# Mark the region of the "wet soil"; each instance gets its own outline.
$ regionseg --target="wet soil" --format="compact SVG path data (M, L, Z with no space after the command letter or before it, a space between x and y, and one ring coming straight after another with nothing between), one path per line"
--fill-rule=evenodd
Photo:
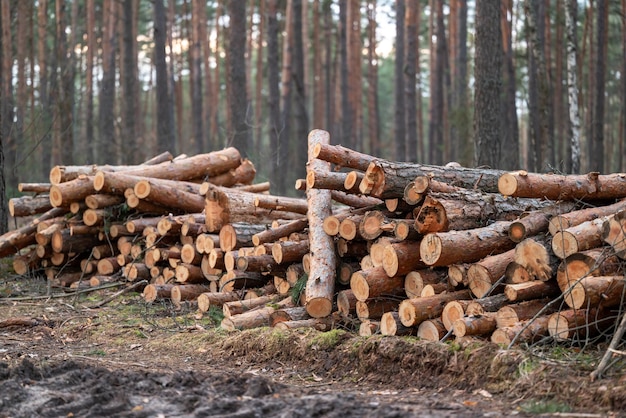
M192 305L176 309L165 302L147 306L139 294L124 295L99 308L92 307L114 293L106 290L71 298L16 300L15 285L0 299L0 417L205 417L471 417L532 416L626 416L626 384L624 364L618 357L603 379L591 383L589 377L607 344L590 347L555 346L504 350L488 342L473 339L449 343L430 343L407 337L361 337L346 329L324 333L308 329L285 332L266 328L228 333L215 326L217 317L198 314Z

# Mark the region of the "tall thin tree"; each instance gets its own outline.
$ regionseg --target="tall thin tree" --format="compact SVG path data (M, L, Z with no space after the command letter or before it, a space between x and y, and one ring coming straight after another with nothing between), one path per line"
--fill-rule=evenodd
M230 106L230 112L232 117L229 138L229 143L240 151L245 156L250 150L250 134L247 119L247 83L245 53L246 49L246 2L237 2L231 1L228 4L229 18L229 49L230 53L229 60Z
M166 23L165 8L162 0L155 0L154 5L154 62L156 71L157 133L156 131L157 145L157 151L161 152L168 151L176 153L174 126L172 109L173 105L171 95L168 86L168 79L165 47L166 43Z
M571 173L579 173L581 160L580 151L580 119L578 103L578 99L579 93L577 75L577 37L576 33L577 25L577 0L565 0L564 3L566 20L567 40L567 80L569 104L569 130L571 154L568 170Z
M594 92L595 96L594 103L595 108L589 154L590 160L589 168L592 171L604 172L604 119L605 95L606 49L608 34L608 0L597 0L597 7L596 40L597 55L594 79Z
M417 100L416 69L418 62L417 54L418 50L417 44L419 15L418 16L419 4L419 0L407 0L405 21L406 31L406 56L404 76L406 99L406 161L417 161L418 140L417 131Z
M116 163L117 156L115 151L115 112L114 114L116 70L115 64L116 50L116 33L115 29L116 17L116 2L113 0L105 0L103 4L102 68L102 79L99 94L99 134L97 160L106 163Z
M396 0L396 27L395 52L394 89L395 104L394 115L394 132L395 160L404 161L407 155L406 148L406 128L405 87L404 68L405 64L404 60L405 54L405 19L406 7L405 0Z

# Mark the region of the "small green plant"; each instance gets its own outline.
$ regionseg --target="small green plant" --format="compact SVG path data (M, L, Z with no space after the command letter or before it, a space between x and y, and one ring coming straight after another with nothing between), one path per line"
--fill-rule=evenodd
M214 325L217 325L222 324L221 323L224 318L223 310L215 306L210 306L208 311L207 311L206 315Z
M533 414L562 413L571 412L571 408L566 404L557 401L551 400L531 400L521 404L520 408L522 412Z
M102 357L105 356L106 356L106 352L102 349L95 349L87 353L87 355L98 356Z
M333 330L321 333L312 338L310 345L312 347L316 347L322 350L327 350L333 348L338 345L341 341L342 337L346 332L340 329L333 329Z
M460 344L457 342L453 340L451 340L446 342L447 346L448 345L450 351L453 352L460 352L462 348Z
M538 368L539 364L537 361L529 358L525 358L527 359L522 360L519 365L518 368L518 374L520 377L524 377L529 375Z
M290 290L290 295L294 304L298 304L299 301L302 293L305 289L308 278L308 274L305 273L299 278L295 284Z

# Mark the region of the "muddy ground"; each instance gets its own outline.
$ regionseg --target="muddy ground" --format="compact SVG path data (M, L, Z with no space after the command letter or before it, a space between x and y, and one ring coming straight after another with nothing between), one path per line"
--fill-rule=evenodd
M409 417L560 416L626 416L626 363L618 356L602 380L591 382L589 376L607 347L606 341L584 346L550 344L506 351L481 339L432 344L409 337L360 337L349 330L337 330L324 333L308 329L288 332L265 328L227 333L216 326L217 314L199 316L192 304L176 309L165 302L146 306L138 292L123 295L100 307L94 307L114 293L115 288L64 298L32 299L47 293L40 279L5 279L0 281L0 417L127 417Z

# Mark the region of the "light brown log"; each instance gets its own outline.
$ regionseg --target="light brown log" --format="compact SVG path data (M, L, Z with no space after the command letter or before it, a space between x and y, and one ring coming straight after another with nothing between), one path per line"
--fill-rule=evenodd
M265 273L277 274L284 271L285 268L280 266L273 256L268 254L256 256L251 255L243 256L236 256L236 262L235 269L242 271L260 272Z
M564 294L564 300L569 307L575 309L600 306L606 308L617 306L623 303L624 296L625 280L624 276L588 276L582 278L570 287Z
M545 236L544 237L528 238L516 245L515 250L515 256L514 261L525 269L531 279L546 281L552 278L559 264L559 260L554 256L550 250L551 246Z
M240 314L276 301L280 299L278 295L265 295L260 297L250 299L246 299L230 301L224 302L222 306L222 310L225 317L229 317Z
M287 296L291 290L291 286L287 280L283 277L276 275L274 275L273 280L274 287L276 288L276 292L281 296Z
M37 268L40 263L40 257L38 257L37 252L33 247L29 251L23 254L18 254L13 257L12 266L14 272L18 275L24 275L33 270Z
M20 182L22 183L18 183L18 191L23 193L30 192L38 194L48 194L50 189L51 185L50 183L24 183Z
M364 176L363 172L356 170L352 170L346 174L343 185L345 190L351 193L359 193L358 187Z
M328 190L306 189L307 201L309 209L307 215L309 222L310 262L309 274L305 290L306 299L305 304L307 311L311 317L316 318L326 317L331 313L333 303L337 260L332 238L324 232L323 223L324 219L331 214L331 194ZM317 144L330 144L330 136L328 132L320 130L314 130L309 133L308 140L308 156L307 171L314 170L319 172L330 171L330 164L315 157L314 149Z
M280 323L290 321L301 321L306 320L311 318L306 311L306 308L302 306L295 306L297 307L285 308L274 311L270 316L270 326L274 327Z
M169 299L171 296L171 289L176 285L172 284L165 284L161 285L149 284L144 288L143 293L143 297L145 301L149 303L153 302L157 300L165 299Z
M214 249L219 247L219 235L213 234L203 233L199 233L196 238L196 250L203 254L208 254Z
M286 223L260 232L255 233L252 237L252 243L256 246L260 245L264 243L273 242L289 235L294 232L299 232L305 229L308 225L308 218L301 218Z
M208 178L207 181L212 184L225 187L231 187L237 185L251 185L256 175L256 170L253 163L248 159L243 159L238 167L229 170L223 173ZM204 196L202 187L199 193Z
M481 315L487 312L496 312L502 307L510 302L505 294L499 294L486 297L472 300L467 306L464 313L468 316L475 315Z
M619 274L622 268L622 264L620 259L609 251L599 248L598 249L590 250L570 255L558 267L556 276L558 285L562 292L564 292L581 278L589 275L596 276L607 276Z
M354 214L349 216L342 220L340 224L338 233L340 237L344 239L350 241L364 238L360 234L359 226L365 216L362 214Z
M356 304L358 300L351 289L346 289L338 292L337 297L337 309L340 314L346 317L355 314L356 308Z
M360 266L358 262L352 262L340 261L338 268L337 279L337 283L344 285L349 285L351 277L354 273L360 269Z
M401 240L417 240L421 238L421 234L414 229L414 221L410 219L396 219L393 221L394 225L393 234L396 239Z
M421 269L412 271L406 274L404 282L404 288L407 298L412 298L421 296L422 291L425 285L441 283L446 279L446 271L441 269Z
M221 269L225 269L224 259L225 253L225 252L220 249L215 248L208 255L208 264L210 268Z
M331 194L331 199L336 202L350 207L357 208L364 208L373 209L383 204L382 200L371 196L367 196L351 194L340 190L330 190Z
M124 202L124 198L118 195L98 194L93 194L85 197L85 203L88 208L93 209L100 209L105 208L111 206L115 206L120 204Z
M358 152L344 147L340 145L332 145L322 142L314 144L311 157L323 160L334 164L339 167L343 167L350 168L364 172L372 161L376 161L376 157Z
M504 252L514 247L514 243L508 238L508 228L511 222L499 221L485 227L466 231L451 231L427 234L422 240L420 246L420 256L426 265L437 266L445 266L453 264L475 262L494 252Z
M498 189L504 196L524 197L554 200L593 200L614 199L626 197L626 174L614 174L602 175L594 172L584 175L565 175L530 173L523 171L504 173L498 181Z
M465 313L467 306L473 301L469 300L454 300L446 303L441 314L441 321L446 331L451 330L455 321L462 318L467 314Z
M306 200L299 198L281 196L261 195L257 195L254 199L254 206L258 208L283 211L288 212L292 212L297 214L306 215L308 208Z
M195 188L191 187L191 192L189 188L184 189L182 184L173 184L157 179L143 179L135 183L134 190L135 195L140 199L166 207L180 210L190 213L201 213L204 209L205 203L205 199L198 194L199 187Z
M455 321L453 325L453 332L458 338L470 335L490 335L496 328L496 320L494 314L483 314L485 315L469 316L461 318Z
M206 279L200 267L196 265L185 263L179 263L175 268L175 277L177 282L187 284L195 284L204 283Z
M553 297L559 294L559 287L555 281L550 280L548 281L533 281L516 284L509 284L505 286L504 293L510 302L518 302L533 299L548 297Z
M89 195L94 193L94 176L82 176L73 180L51 186L49 196L50 202L53 207L57 207L68 206L70 202L82 201Z
M602 240L604 242L612 247L618 257L622 259L626 259L626 210L622 210L614 214L614 216L609 215L604 223L602 227Z
M262 275L257 272L246 272L235 270L233 270L226 273L219 279L218 286L219 291L228 292L235 290L254 288L260 287L268 283L270 277Z
M40 224L41 226L48 225L48 226L40 230L35 233L35 239L38 244L44 246L49 244L55 232L59 231L67 227L67 224L63 218L58 218L59 220L51 224L44 223Z
M196 284L179 284L172 287L170 294L170 298L175 306L179 306L181 301L195 300L201 294L208 291L208 286L204 285Z
M309 252L310 243L307 239L303 241L281 241L275 242L272 246L271 253L275 261L279 264L296 262L302 260L303 255Z
M311 329L315 329L319 331L328 331L333 328L333 324L331 318L311 318L309 319L288 321L280 322L276 324L275 328L282 330L288 330L302 328Z
M397 336L416 335L417 329L413 327L407 327L403 325L399 317L398 312L386 312L381 316L380 326L380 330L382 335Z
M92 226L99 226L104 224L107 213L106 209L86 209L83 213L83 221L85 225Z
M133 262L125 265L123 269L123 276L129 281L134 281L138 279L145 279L149 280L151 278L149 269L146 264L137 262Z
M558 232L580 224L584 222L591 221L598 218L618 213L625 209L626 209L626 199L623 199L611 205L605 205L567 212L553 217L550 221L549 230L551 235L554 235Z
M603 332L617 320L616 315L607 310L601 310L594 308L588 309L568 309L557 312L550 315L548 323L548 329L549 335L558 341L576 339L585 340L591 337L596 336Z
M540 299L535 299L513 304L506 305L499 309L496 313L497 328L512 327L519 322L531 319L537 315L540 311L545 316L550 315L560 308L560 304L556 303L549 304L552 300L549 298L544 298Z
M416 326L427 319L432 319L440 316L443 311L445 304L453 300L459 300L470 299L470 291L468 289L436 295L424 298L421 297L417 298L407 299L401 302L398 310L402 324L408 327Z
M243 191L260 194L261 193L269 193L271 186L270 182L263 182L254 184L246 185L236 185L232 187L242 191Z
M398 293L399 290L403 290L404 276L389 277L382 267L376 267L368 270L359 270L352 275L350 282L350 287L358 300L365 301L370 298L378 297L384 295L392 295Z
M501 345L509 346L514 340L519 344L529 344L537 342L548 335L548 327L549 315L544 315L531 320L521 321L509 327L499 327L491 334L491 342Z
M51 286L56 287L62 287L60 288L70 287L72 284L83 281L88 282L88 277L85 276L84 273L79 271L79 272L60 273L55 275L53 277L49 277Z
M21 227L12 231L10 231L0 236L0 258L13 254L26 247L35 243L35 233L37 230L37 225L41 222L61 216L66 213L66 209L62 208L54 208L46 212L36 219Z
M313 169L307 170L306 183L307 188L338 190L345 190L344 185L347 173L330 171L323 169L319 170Z
M23 196L9 199L8 206L10 216L15 217L22 217L35 215L49 211L53 206L51 205L49 195L40 195L36 196Z
M180 253L180 258L183 263L198 265L200 264L202 258L202 254L198 253L193 245L186 244L181 247Z
M360 323L359 328L359 336L368 337L376 334L380 332L380 321L365 320Z
M552 218L571 211L577 207L577 202L565 201L567 202L560 202L538 210L533 210L527 213L522 214L519 219L513 222L509 229L509 237L515 242L520 242L529 237L545 232L549 230Z
M415 211L415 205L407 203L403 199L397 198L392 198L384 200L386 209L390 212L403 213L409 213Z
M505 282L510 284L521 283L527 282L533 280L530 274L526 268L514 261L507 266L505 273Z
M286 307L294 307L291 297L288 297L279 302L275 305L271 306L267 306L257 309L249 311L245 313L233 316L229 318L224 318L221 323L221 327L227 331L231 331L255 328L263 326L269 326L269 317L275 310Z
M397 311L400 300L391 298L374 298L363 301L357 301L355 309L357 316L360 320L371 319L378 319L382 317L385 312Z
M360 236L367 240L373 240L377 238L385 232L393 232L395 228L395 223L393 219L389 219L382 211L368 211L363 217L359 223L358 226Z
M103 275L111 275L121 270L122 266L118 261L117 257L110 257L99 260L97 264L97 268L98 274ZM130 257L127 257L127 262L130 262Z
M258 233L266 228L262 225L243 223L237 223L233 224L227 224L222 227L219 232L219 247L224 251L229 251L243 247L252 247L253 245L252 237L257 233Z
M405 163L377 160L370 163L365 172L365 177L361 182L359 188L362 193L384 198L403 197L405 185L420 175L431 175L435 180L469 189L476 189L493 193L498 192L498 178L505 172L489 169L474 169L458 167L447 167L423 165L414 163Z
M92 250L92 254L95 259L98 260L108 257L113 256L114 254L114 250L111 244L107 243L99 245L93 247Z
M573 227L557 232L552 239L552 250L557 257L563 259L575 253L598 247L602 245L602 231L603 223L613 217L613 214L608 217L603 217L590 221L585 222Z
M473 294L478 298L489 296L489 292L501 293L503 290L503 285L493 288L498 282L502 283L504 274L509 263L514 260L515 252L515 248L503 253L485 257L480 261L469 266L467 273L468 281L468 285Z
M462 286L467 286L468 282L467 277L467 271L469 264L464 263L462 264L455 264L448 266L448 281L453 287Z
M447 333L447 332L441 320L437 318L432 319L423 321L418 327L417 336L421 339L428 341L436 342L441 340Z
M383 250L382 262L382 266L387 275L391 277L401 275L405 275L414 270L423 269L429 267L421 260L420 251L420 241L400 241L402 242L391 243L385 246Z
M232 301L241 300L243 297L242 291L233 291L231 292L206 292L201 294L197 296L198 304L198 308L201 312L205 312L209 311L209 308L213 306L221 309L224 303Z
M68 253L70 252L81 253L89 251L93 247L100 244L100 241L97 236L91 235L71 235L70 229L62 229L54 232L50 242L52 249L58 253Z

